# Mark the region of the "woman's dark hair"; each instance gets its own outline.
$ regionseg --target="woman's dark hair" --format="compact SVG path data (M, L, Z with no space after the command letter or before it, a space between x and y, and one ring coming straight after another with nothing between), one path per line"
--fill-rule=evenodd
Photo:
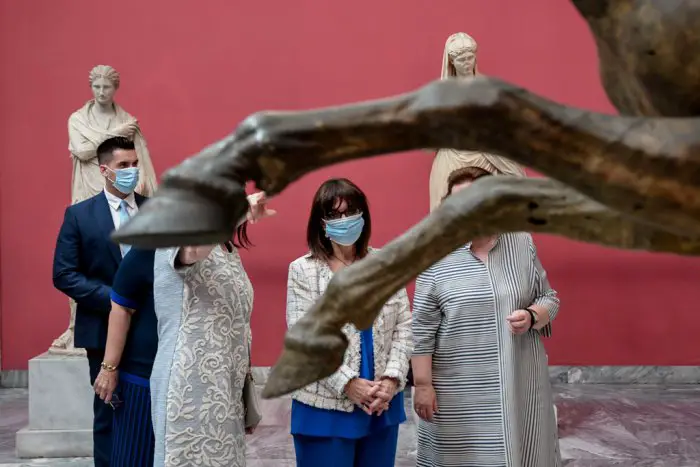
M335 178L324 182L319 188L314 196L307 228L307 244L313 258L329 260L333 255L332 244L325 231L324 219L339 218L340 214L347 213L351 215L357 212L361 212L364 219L364 228L359 238L355 244L355 258L363 258L367 255L369 242L371 234L371 218L366 196L359 187L349 180L344 178ZM338 209L344 200L347 205L347 210L340 213Z
M448 177L447 183L448 185L446 194L443 198L443 201L452 194L453 187L467 182L472 182L482 177L492 175L489 171L478 167L464 167L454 170Z
M248 222L247 220L237 227L232 243L234 247L247 249L253 245L248 236L247 230Z

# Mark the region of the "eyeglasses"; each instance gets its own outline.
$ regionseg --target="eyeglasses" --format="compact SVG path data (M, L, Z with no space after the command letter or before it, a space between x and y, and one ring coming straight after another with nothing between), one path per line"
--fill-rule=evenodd
M324 218L324 220L336 220L344 217L342 216L349 217L360 214L362 212L358 209L352 209L346 211L340 212L335 210L328 213Z
M113 393L110 402L108 403L111 407L114 411L115 410L122 405L123 401L120 399L116 393Z

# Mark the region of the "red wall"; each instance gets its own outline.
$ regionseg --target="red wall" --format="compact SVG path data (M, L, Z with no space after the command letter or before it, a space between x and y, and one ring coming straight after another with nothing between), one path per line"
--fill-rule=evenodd
M300 109L375 98L411 90L439 76L444 41L452 32L465 31L476 37L481 47L479 69L568 104L612 112L599 84L594 44L586 26L566 0L415 0L332 2L317 0L167 2L128 0L98 5L86 0L65 2L0 0L0 133L2 144L0 172L1 320L2 369L25 369L28 359L41 352L65 329L68 319L67 300L51 287L51 263L55 239L69 195L71 164L67 147L66 118L89 98L88 71L96 64L112 64L123 76L117 101L140 120L159 172L227 133L247 114L261 109ZM699 263L688 259L613 251L551 237L538 238L542 260L564 303L549 347L551 364L700 364L696 342L700 329L700 315L696 311ZM329 176L342 175L354 179L369 195L375 221L374 246L382 245L423 217L428 209L428 177L432 156L424 152L385 157L333 167L301 179L273 202L280 215L253 228L254 250L243 258L256 290L254 325L254 363L272 365L280 350L285 326L284 310L287 263L304 252L304 227L312 195L319 183Z

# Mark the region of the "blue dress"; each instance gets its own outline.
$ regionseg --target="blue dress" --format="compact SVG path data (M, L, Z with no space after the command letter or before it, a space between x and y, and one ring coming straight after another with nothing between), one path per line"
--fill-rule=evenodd
M112 439L111 467L153 467L155 444L151 414L151 398L149 382L158 345L157 320L154 309L153 291L154 265L154 251L132 248L124 257L114 278L111 293L111 300L122 306L136 311L132 316L119 367L119 382L113 398L112 406L114 409Z
M291 433L294 437L294 441L298 467L393 467L396 453L399 425L406 420L403 393L399 392L392 400L387 410L379 416L367 414L357 406L352 413L313 407L295 400L292 401L291 422ZM372 329L361 331L361 351L360 378L374 381L374 355Z

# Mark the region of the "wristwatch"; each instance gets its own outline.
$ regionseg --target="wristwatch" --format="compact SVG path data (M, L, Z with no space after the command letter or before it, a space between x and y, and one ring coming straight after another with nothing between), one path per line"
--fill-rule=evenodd
M537 313L529 307L525 309L530 314L531 320L531 324L529 329L532 329L537 322Z

